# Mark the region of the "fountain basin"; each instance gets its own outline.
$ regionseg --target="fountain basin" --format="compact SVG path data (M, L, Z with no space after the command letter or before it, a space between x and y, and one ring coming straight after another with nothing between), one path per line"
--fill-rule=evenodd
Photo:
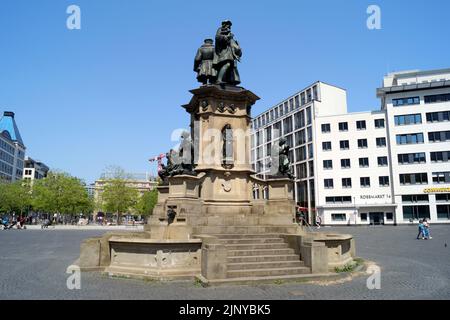
M109 266L104 270L109 276L123 277L144 278L158 280L193 279L201 273L201 253L202 239L196 239L183 240L173 239L153 239L112 237L108 240L111 254L111 261Z

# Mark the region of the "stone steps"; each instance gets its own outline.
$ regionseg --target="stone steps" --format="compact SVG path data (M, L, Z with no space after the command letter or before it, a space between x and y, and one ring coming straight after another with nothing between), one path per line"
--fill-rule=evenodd
M230 263L261 262L287 261L300 261L298 255L294 254L283 254L279 255L269 255L247 256L229 256L227 259L229 264Z
M214 236L220 239L225 240L229 240L238 239L245 240L260 239L275 238L282 239L276 234L253 234L249 233L251 234L212 234L212 236Z
M230 251L237 250L251 250L272 249L283 249L288 248L288 244L283 242L284 243L256 243L236 244L225 244L226 248Z
M254 277L271 276L288 275L292 275L305 274L310 273L310 269L306 267L291 267L283 268L277 267L279 268L265 268L249 269L231 270L227 271L227 278L233 278Z
M268 234L292 233L297 233L301 227L296 224L291 224L287 225L272 226L264 225L239 225L231 226L227 225L207 226L198 226L194 227L194 234L224 234L243 235L256 234L260 236Z
M249 232L239 233L217 233L211 235L218 238L222 244L224 244L227 250L227 268L226 279L234 279L238 281L248 279L274 279L274 277L279 277L276 279L285 279L282 277L296 277L310 273L310 268L304 266L304 262L300 260L300 256L291 248L279 234L272 232L267 233L255 231L253 228L243 228Z
M281 238L249 238L251 239L243 238L229 238L225 239L219 239L223 242L229 244L246 244L265 243L284 243L284 240Z
M237 270L258 269L258 270L262 269L285 268L290 268L303 267L304 265L303 261L297 260L289 260L285 261L275 261L253 262L227 263L228 271Z
M285 248L283 249L262 249L256 250L252 249L242 250L229 250L228 253L228 257L233 256L255 256L274 255L278 254L283 255L289 255L294 254L294 250L290 248Z

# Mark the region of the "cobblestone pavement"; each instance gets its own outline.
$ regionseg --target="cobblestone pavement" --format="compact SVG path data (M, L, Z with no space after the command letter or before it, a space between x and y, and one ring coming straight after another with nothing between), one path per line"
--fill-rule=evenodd
M101 235L104 231L96 230L16 230L0 231L0 299L163 299L167 300L188 299L420 299L450 299L450 225L433 225L432 230L433 240L415 240L417 227L413 226L387 227L389 226L324 228L320 231L336 231L344 233L350 233L355 236L358 256L376 262L381 268L381 290L369 290L366 286L367 275L356 277L351 281L335 284L324 285L297 283L248 285L204 288L191 282L158 282L121 279L111 279L99 273L82 273L80 290L69 290L66 286L66 280L69 275L65 273L67 267L78 258L80 243L84 238Z

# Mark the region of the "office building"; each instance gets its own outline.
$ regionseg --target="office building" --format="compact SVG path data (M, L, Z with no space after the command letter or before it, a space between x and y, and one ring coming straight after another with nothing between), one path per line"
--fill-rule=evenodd
M382 87L377 90L377 96L381 98L381 109L376 111L348 113L345 90L321 82L317 82L254 118L252 122L252 161L254 169L261 178L268 178L271 148L280 136L284 136L291 147L290 158L295 174L295 196L299 209L307 214L309 222L313 222L316 215L320 215L323 223L328 225L401 224L427 217L432 222L450 223L450 166L448 161L450 153L450 69L419 72L415 71L391 73L384 78Z
M42 179L46 177L49 170L49 167L42 162L41 161L37 161L29 157L26 157L24 162L24 166L23 179L25 180L32 181L38 179Z
M0 180L8 182L11 182L22 179L23 175L24 162L25 152L26 148L21 137L18 127L15 121L15 115L13 112L5 111L3 115L0 119Z

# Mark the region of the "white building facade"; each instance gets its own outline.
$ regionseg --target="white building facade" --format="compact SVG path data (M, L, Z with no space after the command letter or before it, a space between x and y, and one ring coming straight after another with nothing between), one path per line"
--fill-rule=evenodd
M33 181L37 179L42 179L46 177L49 170L49 167L42 162L41 161L37 161L29 157L26 157L24 162L23 179L29 181Z
M269 175L270 167L271 147L278 142L280 136L286 137L287 143L291 148L289 157L293 165L296 178L295 183L295 196L298 207L310 217L314 216L316 204L316 176L317 168L316 164L317 150L315 142L317 133L315 119L319 116L327 116L334 113L341 114L346 113L346 93L343 89L321 82L316 82L253 119L252 123L253 133L251 155L254 170L258 173L258 176L264 179ZM255 198L263 197L263 195L254 194Z
M385 116L384 111L378 112L361 112L319 117L315 119L317 130L316 134L317 156L316 214L320 215L324 224L331 225L394 224L395 205L393 202L389 163L389 152Z
M432 223L450 223L450 122L450 69L419 72L405 72L390 74L384 78L383 87L378 89L377 94L381 99L382 105L379 111L347 113L346 91L319 81L253 119L252 160L255 170L261 178L268 178L271 146L282 136L286 137L291 150L290 157L295 173L295 196L299 209L307 213L310 224L318 214L325 225L401 224L427 217Z
M382 108L386 112L389 136L392 178L396 207L396 215L397 223L405 223L422 218L426 218L435 223L450 223L450 76L450 69L439 70L402 72L389 74L384 78L383 86L377 90L377 95L381 98Z

